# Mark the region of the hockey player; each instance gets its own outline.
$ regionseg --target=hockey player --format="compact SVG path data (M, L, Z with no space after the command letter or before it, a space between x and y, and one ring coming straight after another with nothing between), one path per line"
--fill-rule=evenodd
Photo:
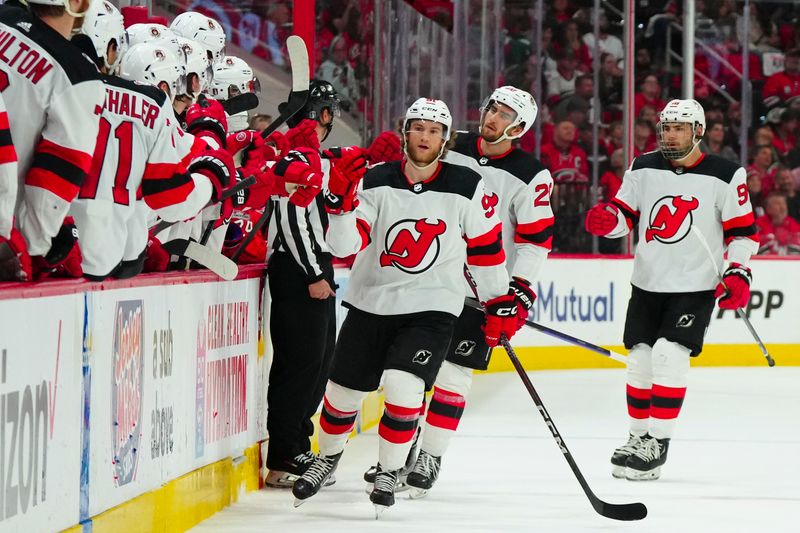
M247 93L260 94L260 82L255 76L252 69L246 61L234 56L226 56L221 62L215 65L213 79L208 92L211 97L220 100L226 100ZM247 110L228 116L229 131L236 132L248 129L249 125L249 118Z
M71 210L81 237L84 275L91 280L101 280L107 277L128 278L142 271L147 241L146 210L137 210L137 200L141 199L163 219L176 222L194 216L210 201L216 201L231 182L235 173L233 158L224 150L205 150L191 154L192 143L174 144L175 125L170 102L165 93L154 86L128 81L112 74L119 61L120 47L124 44L125 36L122 14L106 0L96 0L86 15L82 37L89 41L85 54L93 56L104 75L106 98L100 121L100 129L91 169ZM213 130L224 113L218 103L214 102L207 113L203 108L192 114L201 127L193 128L197 134ZM152 45L140 45L133 53L152 53L151 62L167 52ZM222 115L214 120L213 109ZM170 79L168 85L176 84L176 79Z
M702 153L698 147L705 130L705 112L696 100L671 100L661 112L658 125L659 150L636 157L623 178L622 185L612 202L595 205L586 215L585 226L591 234L612 238L620 237L637 228L639 237L632 278L632 294L628 306L623 342L629 351L627 367L627 401L630 425L628 442L615 450L611 460L614 477L632 480L659 479L661 467L665 462L676 421L685 397L690 358L700 354L716 297L721 309L736 309L748 304L752 277L748 264L751 255L759 248L744 168L720 157ZM697 235L697 229L704 237L720 265L727 247L728 265L723 275L723 283L717 284L716 265L711 264Z
M269 379L267 428L269 433L267 460L268 475L265 482L270 487L291 487L298 476L303 474L315 457L310 450L310 438L313 433L311 418L317 411L327 382L335 341L335 286L331 252L325 241L329 220L321 196L308 198L308 202L298 202L303 195L315 195L318 190L297 190L288 198L272 199L271 206L272 211L268 228L268 279L271 298L270 327L274 353ZM290 125L296 127L302 121L312 124L317 147L327 136L338 112L338 97L331 84L324 80L312 79L309 85L309 98L304 108L291 118ZM305 147L293 150L273 165L272 171L284 176L308 173L323 177L331 173L329 160L321 161L317 149ZM346 161L354 171L363 174L366 163L358 151Z
M197 12L185 12L178 15L170 25L170 29L177 35L193 41L199 43L203 49L210 65L220 64L225 56L226 35L220 23L212 18Z
M39 275L47 275L64 266L66 275L79 277L80 253L72 226L63 223L71 202L77 195L91 164L92 154L98 131L99 111L103 104L103 86L98 77L97 69L68 40L74 27L79 27L83 16L91 3L87 0L29 0L26 7L15 0L11 0L0 7L0 42L4 51L0 58L0 86L7 109L11 132L19 160L16 211L16 224L25 240L2 243L0 247L11 248L17 257L32 256L33 269L23 268L25 279L33 279L33 270ZM27 251L19 247L25 243Z
M14 227L13 222L18 183L18 167L16 151L13 144L4 102L0 95L0 280L23 280L26 271L30 271L29 258L21 235ZM26 265L21 266L24 260Z
M536 297L531 285L538 277L540 269L551 248L553 221L550 199L553 183L550 173L540 162L526 152L512 146L512 140L521 137L534 123L537 113L536 103L530 93L508 86L495 89L482 105L479 133L459 133L455 146L447 155L446 161L472 168L482 176L486 189L483 206L488 215L495 212L502 222L503 238L510 288L518 307L518 328L522 327ZM417 460L407 480L413 498L422 496L432 487L438 476L442 456L457 428L465 407L465 401L471 387L473 370L486 370L493 349L485 342L482 328L484 313L466 304L461 311L446 358L436 378ZM474 293L468 287L467 298L474 298Z
M376 389L384 375L385 410L379 426L380 444L378 470L370 497L378 513L394 503L394 489L415 435L424 391L431 387L447 350L456 320L463 306L462 266L469 264L486 311L484 331L488 345L495 346L503 335L510 338L517 329L517 303L509 292L500 225L496 212L485 208L487 198L480 175L467 168L440 161L452 136L452 118L443 101L420 98L407 111L403 125L405 159L376 166L364 175L363 191L356 196L358 176L334 159L325 202L331 219L326 240L335 256L348 256L358 252L344 301L349 311L338 337L330 379L325 392L320 425L320 455L292 488L298 505L316 493L335 470L365 394Z

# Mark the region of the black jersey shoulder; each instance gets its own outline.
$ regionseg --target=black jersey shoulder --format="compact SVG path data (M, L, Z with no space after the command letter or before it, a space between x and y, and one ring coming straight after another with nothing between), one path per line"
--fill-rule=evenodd
M159 107L164 105L166 101L166 94L160 89L152 85L126 80L117 76L103 75L102 80L106 85L123 89L138 93L149 98L157 103Z
M402 161L382 163L368 170L363 179L363 189L367 190L382 187L388 187L412 191L419 194L428 191L457 194L468 199L472 198L481 180L481 176L476 172L466 167L445 162L441 162L442 167L435 179L427 183L418 184L418 189L409 183L402 170Z
M58 33L28 11L17 2L12 2L0 6L0 31L3 25L18 32L33 41L50 55L59 65L73 85L82 82L99 78L99 73L95 65L75 46Z
M500 169L520 180L526 185L530 183L538 173L547 168L529 153L517 148L512 149L509 153L501 157L492 158L481 154L478 149L479 135L471 132L459 132L452 150L465 156L473 158L481 167L488 167Z
M663 157L659 151L649 152L636 158L633 163L632 170L648 169L663 170L679 174L687 173L705 175L716 178L726 183L730 183L737 170L742 167L738 164L712 154L705 154L702 160L693 167L688 169L681 167L674 167Z
M475 133L464 131L458 131L452 150L464 155L477 158L479 154L477 150L477 146L479 135Z

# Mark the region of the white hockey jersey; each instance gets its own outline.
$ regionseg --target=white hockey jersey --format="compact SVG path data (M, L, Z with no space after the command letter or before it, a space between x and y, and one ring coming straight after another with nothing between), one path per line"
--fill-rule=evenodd
M480 135L473 133L459 132L454 148L447 153L446 161L471 168L480 174L484 182L486 190L483 209L496 212L502 223L503 231L503 242L509 276L518 277L532 282L536 280L542 265L552 247L554 217L549 199L553 188L553 180L548 169L531 155L515 147L505 154L490 157L483 154L480 148ZM471 289L467 294L472 297Z
M508 276L505 267L501 225L496 212L484 209L485 194L483 182L477 173L465 167L442 162L433 177L424 182L412 184L403 173L404 161L381 164L369 170L364 177L359 206L354 212L331 216L326 240L334 256L345 257L358 252L344 298L345 304L366 312L381 315L394 315L428 311L441 311L458 316L464 307L463 268L467 264L476 282L481 302L508 293Z
M52 237L59 231L71 201L75 198L91 164L92 152L97 138L99 117L103 101L103 86L95 65L72 44L18 3L14 2L0 6L0 86L8 111L11 132L19 160L17 202L17 224L27 243L31 255L43 255L50 249Z
M4 101L0 95L0 237L9 239L12 227L18 186L18 166L16 150L13 144L9 123Z
M693 167L674 167L658 152L651 152L636 158L624 176L622 185L612 203L620 209L617 226L609 238L624 236L637 225L639 240L635 254L632 284L648 292L679 293L713 290L718 282L716 271L701 243L691 228L696 227L706 239L714 255L717 267L721 267L726 245L729 261L745 264L758 249L758 237L746 182L746 171L736 164L717 156L707 154Z
M170 103L164 92L155 87L129 81L113 76L104 76L106 95L91 168L70 210L79 232L84 273L95 276L107 276L123 259L131 260L144 250L147 240L146 210L136 208L137 200L142 200L162 218L169 221L179 221L193 216L206 205L211 195L211 185L204 176L193 177L186 172L184 159L188 154L178 150L175 130L178 126ZM136 254L127 248L141 246ZM192 146L187 140L179 146Z

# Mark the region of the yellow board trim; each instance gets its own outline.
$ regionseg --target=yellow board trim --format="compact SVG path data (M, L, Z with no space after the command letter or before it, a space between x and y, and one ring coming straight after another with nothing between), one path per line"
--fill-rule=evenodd
M586 369L603 368L623 368L622 364L578 346L555 346L551 347L515 347L515 352L525 368L531 370ZM692 366L766 366L766 361L756 344L738 344L736 345L706 345L701 355L691 359ZM766 347L779 366L800 366L800 344L771 344ZM502 372L514 370L509 358L504 354L502 348L496 348L486 372ZM611 350L624 354L628 353L623 346L605 346Z

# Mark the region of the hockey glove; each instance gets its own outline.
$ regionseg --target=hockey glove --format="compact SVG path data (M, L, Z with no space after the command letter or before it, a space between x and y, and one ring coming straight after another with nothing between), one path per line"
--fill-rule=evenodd
M143 272L162 272L166 271L170 260L170 255L163 247L159 239L151 234L149 237L146 247L146 258L144 263Z
M226 150L207 150L191 161L188 168L188 172L200 174L208 178L213 188L211 201L216 203L221 196L223 190L228 187L236 173L235 168L235 164L231 155Z
M244 169L246 174L260 172L264 170L267 161L266 156L274 153L272 149L266 146L266 143L259 133L253 130L244 130L228 135L226 141L226 150L234 157L241 154L241 163L239 166Z
M206 137L210 137L216 141L217 145L221 148L225 147L227 132L227 117L221 104L217 100L206 98L202 94L197 103L191 105L186 112L186 117L187 131L195 136Z
M83 275L81 263L82 258L78 241L78 232L72 217L67 217L56 236L52 238L50 250L45 256L36 256L32 257L33 270L35 279L41 279L49 277L61 277L78 278Z
M384 162L397 161L402 159L402 152L400 140L397 134L391 131L385 131L378 135L367 150L367 157L371 164L375 164Z
M719 300L718 304L721 309L726 309L733 310L746 307L748 305L750 296L750 286L752 279L751 269L737 263L730 263L723 275L722 282L717 285L714 296L717 298L723 297Z
M0 236L0 281L32 281L33 278L31 258L27 250L27 245L21 233L16 229L12 227L9 239Z
M275 131L267 137L266 141L267 145L267 149L272 148L272 157L267 157L268 162L279 159L282 155L287 153L291 149L285 135L281 132Z
M611 233L617 227L619 210L614 204L606 203L600 203L588 210L585 221L585 227L586 231L594 235L601 236L605 236Z
M319 137L316 131L317 122L312 119L305 119L295 127L288 130L285 136L288 143L291 148L297 148L304 147L318 150L320 146L320 142Z
M356 183L362 179L367 169L367 159L366 161L364 150L356 146L339 148L338 147L327 149L322 152L323 156L331 161L332 165L336 167L348 180Z
M273 181L273 194L284 196L289 192L289 201L295 206L306 208L321 190L322 183L321 160L317 151L309 148L300 148L289 152L286 157L277 162L270 170Z
M500 341L502 334L509 340L516 333L518 321L517 317L518 311L518 306L514 295L510 294L506 294L487 301L485 305L486 319L483 329L487 345L494 348Z
M521 278L514 277L509 285L509 292L513 295L518 307L517 314L517 330L521 329L525 324L536 297L535 293L531 287L529 282Z
M353 182L349 176L341 173L336 166L331 166L327 192L325 196L326 211L330 214L336 215L351 212L358 206L359 202L356 196L358 185L360 178Z

